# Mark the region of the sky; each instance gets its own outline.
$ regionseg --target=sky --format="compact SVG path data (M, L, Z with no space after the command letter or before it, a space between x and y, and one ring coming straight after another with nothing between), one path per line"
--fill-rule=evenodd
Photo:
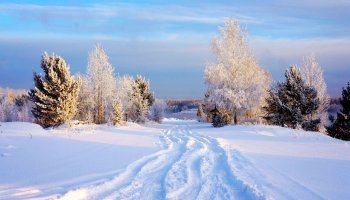
M302 65L304 57L314 52L319 63L323 68L329 94L333 96L339 96L342 89L350 79L350 0L344 0L268 0L264 1L222 0L213 1L197 0L163 1L159 0L143 1L115 1L67 0L56 1L50 0L35 1L23 0L2 0L0 4L0 87L6 87L30 89L33 85L33 72L41 72L40 61L43 52L55 53L63 57L69 65L73 74L86 72L88 54L97 43L101 43L108 55L117 75L134 75L141 74L150 80L151 86L157 98L203 98L205 90L203 72L206 65L214 61L211 46L212 38L218 35L218 29L228 17L233 17L248 29L250 47L260 66L271 73L274 80L283 81L285 69L292 64Z

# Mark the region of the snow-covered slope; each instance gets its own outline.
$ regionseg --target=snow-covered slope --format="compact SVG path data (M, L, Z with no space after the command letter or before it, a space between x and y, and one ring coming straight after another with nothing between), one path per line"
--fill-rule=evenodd
M159 150L158 139L158 129L142 127L134 124L125 127L117 128L105 125L98 126L94 125L82 125L72 128L61 128L50 130L44 130L38 125L27 123L0 123L0 199L22 199L32 197L39 197L56 196L64 193L68 190L89 183L96 181L101 181L112 176L122 169L130 163L144 156Z
M263 126L229 126L222 128L213 128L208 124L191 121L177 120L171 119L159 125L140 126L133 124L118 128L108 126L84 125L47 130L43 130L37 125L25 123L2 123L0 127L0 174L0 199L47 198L58 197L64 199L349 199L350 195L350 148L349 143L330 138L319 133L299 131L279 127Z

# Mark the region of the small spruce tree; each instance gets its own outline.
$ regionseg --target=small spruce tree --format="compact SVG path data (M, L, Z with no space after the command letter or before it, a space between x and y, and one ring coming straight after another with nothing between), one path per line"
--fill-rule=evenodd
M121 102L119 99L115 101L113 105L113 108L111 120L114 125L121 125L123 123L123 119L122 106Z
M344 140L350 141L350 82L348 82L347 87L342 89L342 98L340 101L342 108L337 114L337 117L334 121L334 117L330 117L332 124L328 127L327 128L328 135L332 137Z
M217 109L217 107L216 107L211 111L212 115L212 125L215 127L222 127L231 123L232 121L231 117L228 112L224 109L223 108Z
M65 63L64 59L54 54L50 56L46 53L43 54L41 62L41 67L44 72L44 76L34 73L34 81L35 87L29 93L30 97L34 104L32 111L37 123L44 127L57 126L73 118L77 110L76 106L77 104L77 99L79 91L79 83L70 75L69 66Z

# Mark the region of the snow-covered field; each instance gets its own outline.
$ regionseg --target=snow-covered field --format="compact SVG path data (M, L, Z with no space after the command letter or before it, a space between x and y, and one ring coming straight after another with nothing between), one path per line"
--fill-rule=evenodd
M34 124L26 123L0 123L0 199L55 198L74 199L350 199L350 143L333 139L318 133L298 131L279 127L263 126L229 126L222 128L213 128L208 124L185 120L166 119L162 124L142 126L134 124L120 127L89 125L81 125L45 130Z

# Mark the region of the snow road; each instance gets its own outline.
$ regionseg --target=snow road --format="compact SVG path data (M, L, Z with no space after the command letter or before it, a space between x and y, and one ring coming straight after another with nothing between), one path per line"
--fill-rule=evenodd
M319 199L350 199L350 153L350 143L331 138L323 134L279 127L259 125L239 125L214 128L209 124L190 120L165 119L164 123L141 125L131 123L126 126L116 127L105 125L80 125L46 130L34 124L18 122L14 123L0 123L0 199L118 199Z
M216 140L193 132L188 125L175 125L169 129L163 130L160 139L162 150L131 163L127 168L112 179L97 185L93 185L68 192L60 199L257 199L256 195L246 186L240 181L236 179L230 168L227 156L225 152L218 144Z

